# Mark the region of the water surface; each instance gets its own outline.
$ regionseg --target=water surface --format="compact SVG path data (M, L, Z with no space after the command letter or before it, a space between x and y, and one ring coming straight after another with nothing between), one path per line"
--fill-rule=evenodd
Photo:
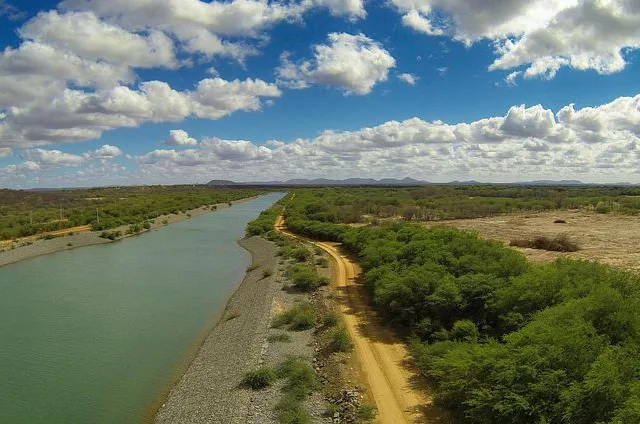
M116 243L89 247L48 255L0 268L0 423L58 424L79 423L121 424L138 422L149 407L170 382L175 371L222 310L227 299L238 286L249 260L248 254L236 243L243 235L246 224L283 195L276 193Z

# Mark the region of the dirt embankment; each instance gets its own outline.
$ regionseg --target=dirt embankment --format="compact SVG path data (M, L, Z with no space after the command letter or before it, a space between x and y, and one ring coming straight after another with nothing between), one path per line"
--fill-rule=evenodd
M507 245L514 239L532 239L538 236L554 237L560 235L566 235L580 246L578 251L569 253L552 252L527 248L515 248L536 263L548 263L559 257L593 260L629 269L640 270L640 217L611 214L602 214L573 210L520 214L496 217L446 221L427 225L446 225L469 231L476 231L484 238L500 240ZM567 223L553 223L557 220L563 220Z

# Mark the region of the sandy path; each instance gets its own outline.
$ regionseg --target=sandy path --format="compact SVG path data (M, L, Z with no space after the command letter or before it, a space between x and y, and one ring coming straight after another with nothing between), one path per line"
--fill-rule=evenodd
M427 412L430 402L424 391L419 389L422 383L416 370L409 366L409 356L406 346L397 339L391 330L383 326L377 321L375 313L367 303L363 287L355 281L360 272L359 267L340 251L338 243L312 243L324 249L331 257L334 265L334 285L346 327L354 344L355 355L367 380L368 389L376 404L378 412L377 423L423 423L428 421ZM281 215L276 222L276 228L280 231L293 235L284 229L284 221Z

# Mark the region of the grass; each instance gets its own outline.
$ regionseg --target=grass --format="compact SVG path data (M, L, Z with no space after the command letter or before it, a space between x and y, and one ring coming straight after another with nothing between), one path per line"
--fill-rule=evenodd
M288 330L299 331L311 328L315 325L316 315L312 305L307 302L306 302L295 305L290 309L276 316L272 325L275 328L279 328L287 326Z
M329 282L327 278L319 275L313 267L303 264L296 264L288 267L286 273L287 278L291 281L294 287L299 290L307 292L309 291L313 291L324 285L328 285Z
M270 367L264 366L258 368L245 374L245 375L242 381L242 385L253 390L259 390L268 387L274 383L277 379L277 375L274 369Z
M329 264L328 259L324 257L323 257L316 259L316 265L320 266L323 268L327 268Z
M330 349L334 352L346 352L352 350L352 344L348 333L345 328L341 327L337 327L332 329L329 335L329 343Z
M267 341L271 343L280 342L286 343L291 342L291 338L288 334L284 333L278 333L276 334L272 334L267 337Z
M318 388L318 384L315 372L307 362L300 358L290 358L277 366L275 371L278 378L286 378L287 380L283 390L284 394L275 407L279 424L305 424L311 422L311 418L308 412L303 409L303 402Z
M554 238L550 238L543 236L538 236L531 240L525 239L515 239L510 241L510 246L519 247L530 248L542 250L562 252L574 252L579 250L578 244L572 241L565 235L561 235Z
M323 322L323 326L328 327L333 327L337 325L339 321L339 317L337 313L332 311L333 312L330 312L324 317Z

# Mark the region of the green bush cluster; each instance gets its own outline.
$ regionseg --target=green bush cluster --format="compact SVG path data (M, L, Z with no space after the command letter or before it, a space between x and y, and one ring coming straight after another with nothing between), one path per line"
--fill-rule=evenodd
M243 385L253 390L259 390L267 387L274 383L277 379L277 375L273 368L267 366L263 366L255 370L246 373L242 381Z
M275 408L278 418L278 422L282 424L304 424L312 422L309 413L303 408L303 402L318 388L318 384L315 372L307 362L299 358L291 358L278 365L276 369L278 377L287 379L283 396L277 404Z
M276 316L273 323L273 328L278 328L286 326L289 330L300 331L312 328L315 325L316 317L315 311L312 305L308 302L303 302L293 306L292 308Z
M286 276L292 283L295 288L302 291L313 291L324 285L328 285L329 282L327 278L319 275L313 267L305 264L295 264L289 266L286 271Z

